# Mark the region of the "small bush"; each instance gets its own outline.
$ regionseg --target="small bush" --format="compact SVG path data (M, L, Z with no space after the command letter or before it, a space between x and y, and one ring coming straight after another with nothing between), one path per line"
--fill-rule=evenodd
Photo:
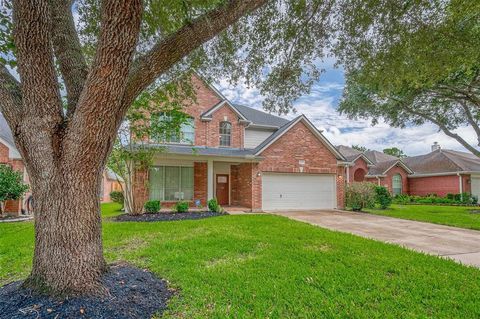
M392 201L392 197L389 192L387 188L383 186L377 186L375 187L376 197L376 203L378 203L379 204L381 209L385 209L389 207L391 205Z
M184 213L188 212L189 208L189 206L188 202L184 201L178 201L174 207L174 211L178 213Z
M207 204L208 204L209 211L213 212L217 212L218 213L222 211L222 207L218 204L218 202L216 198L212 198L214 199L210 199Z
M144 208L146 213L157 213L159 212L161 208L161 204L160 201L156 200L150 200L145 203Z
M123 192L119 191L112 191L110 194L110 198L113 202L121 204L123 207L124 201L124 196Z
M376 198L375 184L368 182L356 182L351 184L347 185L346 190L346 205L351 208L355 211L360 211L365 208L370 208L374 207Z

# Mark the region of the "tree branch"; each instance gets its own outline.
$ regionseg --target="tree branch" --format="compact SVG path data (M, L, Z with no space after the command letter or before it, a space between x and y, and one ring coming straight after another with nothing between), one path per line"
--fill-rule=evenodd
M88 73L85 59L82 53L79 39L75 27L71 8L72 0L50 0L50 4L52 17L52 41L55 55L60 66L60 71L66 87L68 104L67 113L67 117L70 117L74 110L81 93Z
M478 150L467 142L459 135L453 132L447 128L444 124L439 121L438 121L433 117L427 114L421 112L409 107L404 104L402 108L409 113L423 118L431 122L436 125L448 136L455 139L456 140L463 146L473 154L477 156L478 157L480 157L480 151Z
M22 96L20 87L20 83L12 76L5 66L0 64L0 110L4 115L7 120L11 126L16 126L22 106Z
M102 4L102 18L101 23L102 27L94 59L75 110L68 125L64 142L65 156L85 158L85 165L103 165L92 159L99 158L103 161L111 149L115 135L121 120L117 115L125 90L134 51L137 44L143 6L141 0L104 0ZM86 153L93 154L90 159L82 155ZM88 168L96 169L101 166ZM101 138L97 138L100 134Z
M463 109L468 122L473 128L477 136L477 140L478 144L476 145L480 146L480 128L477 122L474 118L466 102L464 101L460 101L460 104Z
M237 21L243 16L267 3L267 0L230 0L224 5L207 13L199 18L195 19L189 24L184 26L167 38L159 42L145 55L139 58L134 67L130 73L130 77L123 103L124 112L141 92L163 73L170 69L173 65L225 29Z

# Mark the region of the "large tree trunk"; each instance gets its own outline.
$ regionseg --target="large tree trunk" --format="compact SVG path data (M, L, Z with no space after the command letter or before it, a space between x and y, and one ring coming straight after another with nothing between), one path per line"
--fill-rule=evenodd
M73 171L64 166L68 171L59 170L52 179L32 178L33 193L35 200L35 247L32 272L25 284L39 291L53 292L58 295L72 295L90 293L100 293L104 292L99 283L101 276L107 269L103 255L101 227L101 220L98 194L100 188L101 172L91 172L79 169Z

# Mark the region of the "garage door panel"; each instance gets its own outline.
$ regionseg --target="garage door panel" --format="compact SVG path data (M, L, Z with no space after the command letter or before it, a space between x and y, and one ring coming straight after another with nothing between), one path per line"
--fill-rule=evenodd
M336 188L334 175L294 174L284 174L264 173L262 181L262 204L264 210L281 210L304 209L333 209L336 205Z

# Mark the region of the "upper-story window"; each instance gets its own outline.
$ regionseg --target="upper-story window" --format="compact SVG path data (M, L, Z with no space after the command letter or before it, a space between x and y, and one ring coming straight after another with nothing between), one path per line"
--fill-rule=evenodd
M194 144L195 132L194 119L190 117L185 117L185 114L174 114L165 112L161 112L152 117L152 126L155 125L152 134L152 138L155 142L162 143Z
M231 145L231 128L232 126L230 122L224 121L220 123L219 131L220 135L220 146L225 147L227 147Z

